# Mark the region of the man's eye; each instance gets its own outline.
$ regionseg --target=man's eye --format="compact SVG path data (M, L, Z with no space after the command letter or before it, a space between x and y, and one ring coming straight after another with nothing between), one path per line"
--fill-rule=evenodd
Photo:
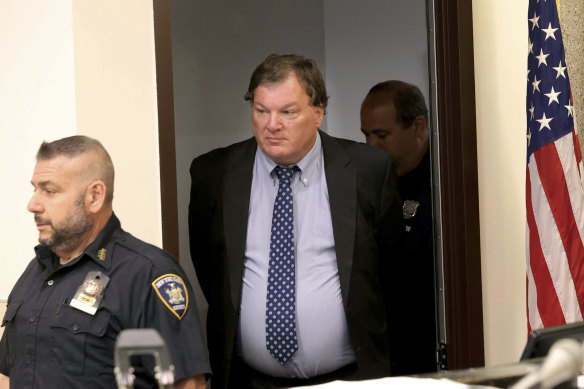
M295 114L297 112L295 111L287 110L283 112L285 115L290 116Z

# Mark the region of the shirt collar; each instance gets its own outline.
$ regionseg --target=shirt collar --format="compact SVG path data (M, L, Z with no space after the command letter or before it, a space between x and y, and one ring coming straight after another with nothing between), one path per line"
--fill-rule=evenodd
M322 144L320 134L317 132L316 140L313 146L305 156L296 164L300 169L300 173L297 178L307 187L310 183L318 170L321 169L323 159ZM256 164L260 164L261 170L271 175L275 185L277 185L277 177L274 171L274 168L279 165L268 157L258 145L256 156Z
M121 232L121 225L119 220L113 212L106 226L102 230L97 237L84 251L84 252L75 259L67 263L65 266L71 266L80 261L84 257L88 257L108 270L111 265L111 256L115 235ZM46 267L56 269L58 266L58 258L46 245L36 245L35 250L38 261Z

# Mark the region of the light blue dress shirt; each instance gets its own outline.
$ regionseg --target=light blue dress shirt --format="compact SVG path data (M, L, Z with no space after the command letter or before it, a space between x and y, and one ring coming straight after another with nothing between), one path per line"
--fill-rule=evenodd
M350 342L346 318L342 301L336 256L321 140L318 134L315 145L297 165L302 171L294 176L291 186L294 199L294 215L296 251L296 325L299 348L290 360L283 366L270 354L266 347L265 325L267 281L272 214L278 187L278 178L273 170L277 165L258 147L255 158L250 203L244 268L241 311L237 344L239 354L248 365L259 371L272 376L306 378L331 372L355 361L355 355Z

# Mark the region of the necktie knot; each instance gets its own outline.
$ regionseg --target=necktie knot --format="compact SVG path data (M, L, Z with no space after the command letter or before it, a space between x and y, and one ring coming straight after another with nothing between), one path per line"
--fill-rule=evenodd
M286 185L290 185L292 179L295 173L300 171L299 167L296 165L289 167L276 166L274 169L277 175L280 182L286 184Z

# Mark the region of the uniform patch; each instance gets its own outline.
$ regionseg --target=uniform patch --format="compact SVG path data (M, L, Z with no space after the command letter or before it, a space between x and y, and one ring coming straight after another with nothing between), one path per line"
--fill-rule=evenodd
M151 283L158 296L169 310L180 320L184 316L187 311L189 298L186 286L182 278L174 274L166 274L159 277Z

